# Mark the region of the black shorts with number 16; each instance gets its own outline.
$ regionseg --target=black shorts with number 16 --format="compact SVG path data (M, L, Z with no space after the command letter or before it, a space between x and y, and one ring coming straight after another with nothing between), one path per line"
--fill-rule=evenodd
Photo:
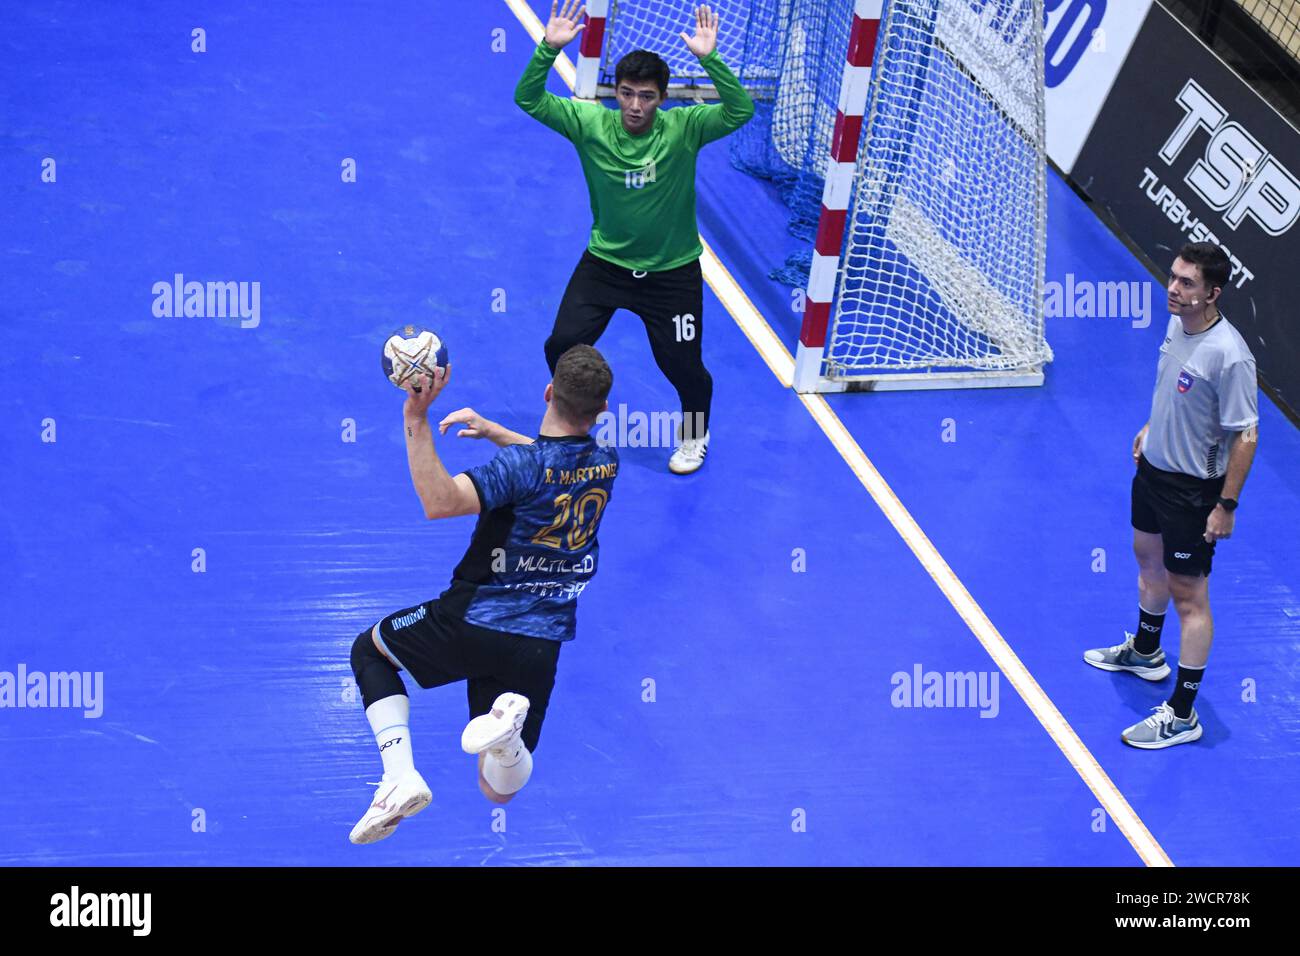
M706 430L712 395L712 379L703 362L703 276L698 259L671 270L655 271L630 270L596 256L588 248L571 276L558 310L553 330L545 345L546 360L552 373L560 356L575 344L595 345L618 308L637 314L644 323L655 362L678 394L686 422Z

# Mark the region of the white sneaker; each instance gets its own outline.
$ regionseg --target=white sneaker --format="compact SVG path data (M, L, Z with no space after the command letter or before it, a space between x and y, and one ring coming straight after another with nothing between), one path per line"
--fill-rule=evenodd
M467 725L462 734L462 749L468 754L477 754L492 750L506 751L517 740L526 719L530 703L525 696L506 692L495 699L490 713L473 718Z
M703 438L695 439L683 439L671 457L669 463L670 471L676 474L689 474L695 472L703 465L706 454L709 436L707 431Z
M418 772L412 770L395 779L380 781L370 808L353 829L349 839L353 844L369 844L384 839L393 833L402 819L412 816L431 803L431 792L424 780Z

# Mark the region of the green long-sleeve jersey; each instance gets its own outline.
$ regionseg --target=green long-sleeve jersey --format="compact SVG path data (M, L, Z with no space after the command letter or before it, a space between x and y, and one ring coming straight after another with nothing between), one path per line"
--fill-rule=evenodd
M650 130L635 136L623 129L620 111L599 104L566 99L545 91L546 77L559 52L542 42L538 46L516 88L515 101L527 113L568 138L577 149L588 187L593 222L588 247L594 255L629 269L651 271L672 269L697 259L702 253L695 211L696 158L701 147L741 127L754 113L753 101L715 51L698 61L715 84L721 104L684 106L657 110Z

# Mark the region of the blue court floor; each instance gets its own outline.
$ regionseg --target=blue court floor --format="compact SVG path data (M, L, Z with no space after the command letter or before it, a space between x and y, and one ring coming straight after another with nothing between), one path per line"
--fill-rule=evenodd
M437 595L466 547L474 519L425 522L407 474L398 393L378 372L379 346L389 329L411 321L444 333L456 373L434 411L468 405L525 433L538 426L548 377L541 346L590 224L586 190L572 146L516 108L512 91L534 45L504 2L458 6L453 29L429 4L324 5L207 3L112 9L60 2L18 8L0 43L0 202L0 581L0 672L100 674L95 708L0 708L0 864L1142 865L1141 858L1007 681L986 707L895 707L895 674L997 671L991 659L794 393L783 388L711 290L702 319L715 396L709 464L685 480L667 473L668 448L630 448L601 529L601 572L582 598L577 640L565 647L532 781L502 815L483 799L458 739L466 717L462 687L411 692L415 761L434 792L434 805L374 847L347 843L381 770L347 663L351 641L384 613ZM1120 642L1138 614L1128 515L1131 439L1146 418L1165 319L1157 286L1150 326L1123 319L1050 319L1055 360L1041 389L834 395L828 403L1175 864L1300 864L1299 569L1293 559L1300 518L1300 434L1262 397L1261 443L1232 539L1219 546L1211 588L1218 635L1197 706L1208 728L1200 743L1157 753L1127 749L1118 737L1168 690L1084 666L1083 649ZM768 273L793 246L772 189L730 168L724 141L700 156L700 231L791 350L801 318ZM1048 280L1149 281L1150 276L1055 175L1050 192ZM644 414L676 407L635 316L620 312L599 345L616 372L611 407ZM258 308L242 319L157 316L155 285L184 280L258 283ZM491 445L447 438L437 444L451 472L487 459ZM206 53L191 51L193 28L206 30Z

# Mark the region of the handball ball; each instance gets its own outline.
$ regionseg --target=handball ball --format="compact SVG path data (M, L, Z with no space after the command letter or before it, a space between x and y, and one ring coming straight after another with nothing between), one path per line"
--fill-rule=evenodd
M400 389L416 383L426 374L432 374L434 367L445 368L448 362L447 346L435 332L413 325L406 325L393 332L385 342L382 355L382 366L385 376Z

